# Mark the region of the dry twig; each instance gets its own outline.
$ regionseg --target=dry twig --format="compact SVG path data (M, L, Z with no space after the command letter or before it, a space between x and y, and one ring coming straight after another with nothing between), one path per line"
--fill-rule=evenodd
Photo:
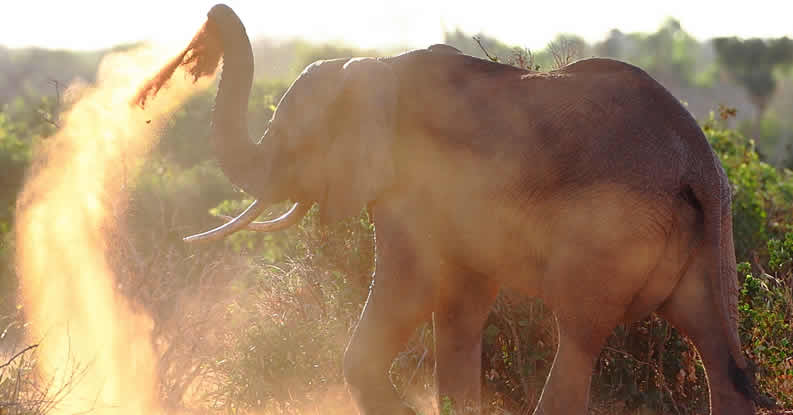
M480 48L487 57L489 59L494 62L500 62L499 58L496 56L489 53L482 43L482 40L480 36L473 36L474 41L476 41L476 42Z
M558 40L551 42L547 48L553 57L555 66L556 69L560 69L572 62L579 57L582 51L579 44L571 39L563 38Z
M2 369L9 366L14 360L26 352L33 349L37 348L39 345L37 344L33 344L26 347L17 353L13 356L5 363L1 365L0 364L0 369Z

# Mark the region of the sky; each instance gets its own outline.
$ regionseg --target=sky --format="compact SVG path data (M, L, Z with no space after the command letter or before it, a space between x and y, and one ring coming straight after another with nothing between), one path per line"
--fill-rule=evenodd
M283 39L299 37L307 40L340 42L359 47L424 47L441 41L444 30L460 29L470 34L483 33L515 46L542 49L559 33L575 33L592 42L603 40L611 29L617 28L624 32L655 32L668 17L678 19L685 30L701 40L719 36L762 37L793 36L793 0L754 0L749 2L729 0L532 0L391 0L226 0L243 21L250 36ZM206 17L206 13L217 0L132 0L128 1L102 0L0 0L0 44L11 47L35 46L56 49L96 49L143 40L182 44L191 37Z

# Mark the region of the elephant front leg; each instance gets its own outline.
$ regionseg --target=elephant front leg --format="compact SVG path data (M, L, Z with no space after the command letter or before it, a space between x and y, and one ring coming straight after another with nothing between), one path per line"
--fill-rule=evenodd
M480 275L468 275L463 277L456 275L440 288L441 297L433 318L435 336L436 378L440 413L467 414L479 414L481 410L481 372L482 328L498 292L498 284Z
M361 415L397 414L412 415L416 413L404 404L391 382L388 374L394 358L403 347L419 323L429 317L431 312L430 304L413 304L408 307L403 306L406 298L400 295L400 289L390 290L375 277L375 286L370 294L358 325L355 330L344 356L344 374L348 389Z
M419 324L430 318L435 298L435 280L425 272L409 238L381 219L377 226L377 248L376 270L373 283L361 317L347 348L344 359L344 373L348 388L361 415L371 415L414 414L412 410L404 404L390 380L388 373L394 358L404 346Z

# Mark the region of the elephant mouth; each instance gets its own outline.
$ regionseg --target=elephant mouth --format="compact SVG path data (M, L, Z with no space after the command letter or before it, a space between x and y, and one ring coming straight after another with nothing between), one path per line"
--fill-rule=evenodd
M224 216L218 216L227 222L224 224L208 231L183 238L184 242L214 241L222 239L236 232L244 229L262 232L272 232L285 229L299 222L305 215L311 206L311 203L299 202L295 203L289 210L280 216L271 220L260 222L254 221L267 207L256 199L252 204L236 217Z

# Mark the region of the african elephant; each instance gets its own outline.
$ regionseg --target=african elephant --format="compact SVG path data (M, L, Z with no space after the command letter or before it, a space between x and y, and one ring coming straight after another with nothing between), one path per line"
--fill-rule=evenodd
M556 315L559 343L556 356L535 414L586 414L591 374L596 357L615 326L658 312L687 334L695 344L707 369L713 414L751 414L760 400L737 334L737 281L731 219L731 189L718 159L694 119L670 93L641 69L615 60L588 58L549 72L533 72L461 54L451 46L437 45L387 58L359 58L319 61L307 67L283 96L264 135L255 145L248 137L246 116L254 62L245 28L231 8L218 4L188 47L140 90L139 104L159 89L178 65L186 65L196 78L213 73L222 57L223 68L213 112L210 138L225 175L257 200L245 212L220 227L186 240L216 239L246 227L272 232L298 222L312 203L319 202L321 222L332 223L369 207L376 227L376 273L365 307L345 353L343 368L349 390L361 414L407 414L413 411L400 401L387 375L392 360L419 324L432 316L435 324L437 392L468 412L479 412L482 326L501 286L542 299ZM285 200L297 201L292 210L270 222L252 222L268 204Z

